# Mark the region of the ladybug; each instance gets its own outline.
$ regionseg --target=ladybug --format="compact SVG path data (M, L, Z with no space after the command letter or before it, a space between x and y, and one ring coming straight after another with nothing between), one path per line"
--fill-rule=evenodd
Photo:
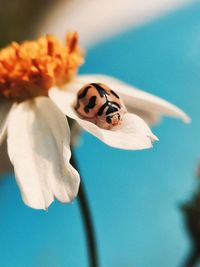
M75 107L75 109L80 116L85 119L89 121L94 123L100 127L104 129L111 129L115 126L121 125L123 119L123 115L127 112L125 107L120 97L110 88L106 85L101 83L90 83L85 85L78 91L77 96L77 101Z

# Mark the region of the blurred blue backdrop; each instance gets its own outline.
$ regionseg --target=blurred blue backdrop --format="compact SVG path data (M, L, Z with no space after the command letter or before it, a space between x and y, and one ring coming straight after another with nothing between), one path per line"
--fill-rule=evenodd
M200 109L199 101L200 97L200 4L198 2L143 26L138 27L89 49L85 66L81 69L81 73L100 73L114 76L147 91L160 96L176 104L189 113L193 120L192 124L188 126L177 120L167 119L154 129L155 134L159 137L160 141L151 150L130 152L113 149L105 145L87 133L83 133L83 142L76 150L76 154L84 179L94 219L102 267L150 267L169 267L180 266L189 248L189 242L184 228L183 217L180 211L180 204L189 199L194 189L195 183L194 169L199 157L199 146L200 127L199 123ZM69 205L63 205L57 202L53 204L47 212L33 210L25 206L22 202L13 175L7 175L0 183L0 266L7 267L84 267L88 266L84 234L78 207L77 201Z

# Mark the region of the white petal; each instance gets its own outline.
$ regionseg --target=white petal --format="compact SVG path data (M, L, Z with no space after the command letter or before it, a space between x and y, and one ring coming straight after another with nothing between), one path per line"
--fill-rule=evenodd
M9 115L11 112L11 111L14 107L14 106L13 102L2 100L0 100L0 144L2 143L4 139L6 134L7 126Z
M8 125L8 151L10 159L14 166L17 182L20 188L24 202L30 207L38 209L47 209L55 197L62 202L70 202L77 194L79 183L79 173L73 168L69 162L71 155L69 144L70 142L70 132L67 119L50 99L44 97L40 97L33 100L27 101L19 104L15 110L11 115Z
M129 85L111 77L103 75L96 75L93 74L89 75L80 75L71 83L65 88L67 89L76 91L80 89L82 85L92 82L99 82L104 83L111 87L114 91L118 92L123 100L128 111L132 113L136 113L138 115L143 117L146 121L150 123L154 123L159 120L160 116L165 115L179 118L183 120L184 122L189 123L190 119L187 114L180 109L174 105L160 98L148 93L135 88L135 87Z
M152 146L152 141L158 140L156 136L152 134L151 130L145 122L140 118L136 115L130 114L129 113L125 115L123 121L122 125L114 130L108 130L102 129L90 122L85 120L81 119L76 112L73 107L76 98L76 94L69 92L62 91L58 89L54 88L49 93L51 98L58 106L62 110L64 114L77 121L82 128L89 132L108 145L117 148L130 150L143 149L148 148Z
M151 126L157 124L160 120L160 114L159 114L156 112L152 112L139 109L131 107L128 106L127 109L129 113L137 114L140 117L144 120L145 120L146 123Z

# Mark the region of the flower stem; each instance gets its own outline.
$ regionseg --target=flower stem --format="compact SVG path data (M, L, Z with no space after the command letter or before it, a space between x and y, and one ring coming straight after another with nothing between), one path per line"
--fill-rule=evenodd
M95 235L95 232L93 223L90 209L86 193L83 182L82 178L79 190L78 198L80 210L84 227L85 231L87 246L89 262L89 266L92 267L99 267L98 258L97 247ZM73 154L72 152L71 163L79 172L80 173L76 160L74 156L74 152Z
M199 261L200 255L199 250L193 249L186 260L183 265L183 267L193 267L197 266L197 264Z

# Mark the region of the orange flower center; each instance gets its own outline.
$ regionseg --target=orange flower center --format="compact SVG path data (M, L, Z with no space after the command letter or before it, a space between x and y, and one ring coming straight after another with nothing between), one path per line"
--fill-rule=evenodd
M21 44L14 42L9 46L0 51L0 96L8 98L12 98L18 101L26 100L32 97L41 96L48 96L48 91L53 85L61 86L68 82L76 73L79 67L83 62L83 53L78 44L78 38L77 33L69 33L66 38L66 46L62 46L60 42L56 37L49 35L44 36L35 41L27 41Z

